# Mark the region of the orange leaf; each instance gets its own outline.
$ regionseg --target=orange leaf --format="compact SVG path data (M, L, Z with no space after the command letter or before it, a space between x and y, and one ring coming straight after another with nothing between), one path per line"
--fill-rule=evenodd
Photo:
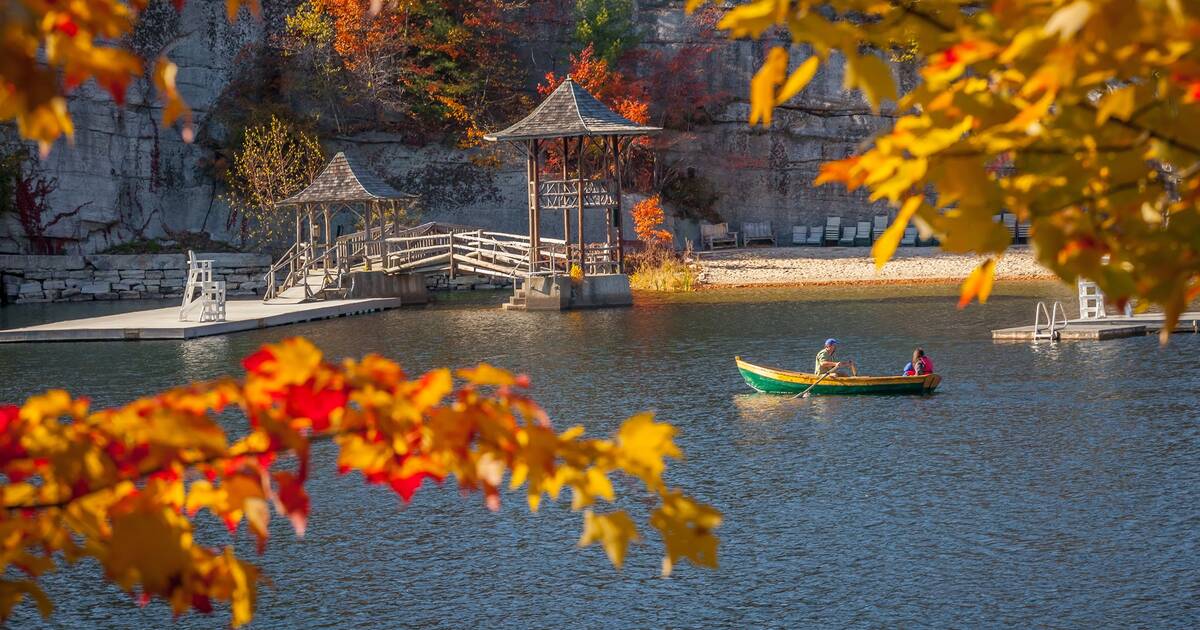
M163 126L169 126L181 117L184 121L181 133L185 142L190 143L194 136L192 128L192 112L184 102L177 89L176 76L179 68L165 57L160 57L156 64L154 72L154 81L156 88L165 102L162 121Z
M963 283L960 292L960 297L957 307L961 309L966 307L973 299L977 298L980 304L986 303L991 291L994 278L995 258L988 258L974 270Z

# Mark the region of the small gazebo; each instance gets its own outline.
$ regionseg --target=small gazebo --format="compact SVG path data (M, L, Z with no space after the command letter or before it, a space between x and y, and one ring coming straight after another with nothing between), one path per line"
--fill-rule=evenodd
M614 112L568 76L562 83L525 118L506 129L484 136L485 140L510 142L521 149L527 157L530 251L530 272L557 271L558 260L568 269L575 263L583 273L623 273L621 191L621 156L634 137L655 133L662 129L636 123ZM562 255L555 255L556 243L541 236L541 212L562 210ZM605 230L605 243L587 243L585 239L585 215L602 213ZM547 171L545 157L553 150L559 151L561 166L559 174ZM576 238L572 245L570 210L576 213Z
M305 189L277 203L276 208L293 208L295 212L295 240L298 247L308 245L314 257L320 255L320 251L334 246L338 236L331 231L331 221L339 212L349 212L356 216L364 231L367 240L384 239L388 230L398 230L404 214L418 200L416 195L397 191L369 170L352 160L343 152L338 152Z

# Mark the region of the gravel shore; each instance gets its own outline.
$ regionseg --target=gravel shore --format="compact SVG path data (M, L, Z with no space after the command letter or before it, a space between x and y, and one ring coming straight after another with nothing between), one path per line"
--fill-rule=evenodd
M769 285L813 285L855 283L910 284L962 281L982 259L975 256L944 253L935 247L901 247L882 270L877 272L868 247L777 247L773 248L747 248L698 253L702 268L701 284L710 287ZM1029 246L1017 246L1010 249L997 265L996 280L1047 280L1055 277L1051 272L1038 264Z

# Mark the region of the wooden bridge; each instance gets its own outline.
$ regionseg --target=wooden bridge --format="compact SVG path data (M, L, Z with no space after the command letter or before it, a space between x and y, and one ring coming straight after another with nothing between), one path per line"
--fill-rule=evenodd
M357 284L390 284L394 278L354 275L368 271L397 276L444 273L451 277L466 274L513 279L515 286L512 308L584 308L628 305L631 301L628 279L623 276L622 165L635 137L661 131L618 115L568 77L527 116L506 129L486 135L484 140L507 143L526 156L529 236L440 223L403 228L406 211L416 203L416 196L400 192L343 153L338 153L305 189L275 204L276 209L295 210L295 243L266 275L266 300L307 301L343 298L366 292ZM562 240L542 236L542 210L562 214ZM585 224L603 222L604 241L587 243ZM338 218L345 218L352 213L355 233L335 237ZM563 277L580 271L578 282L564 283Z
M542 237L535 256L529 236L490 231L470 227L431 222L409 228L395 227L391 224L342 236L329 246L305 241L292 246L266 274L266 300L306 301L343 298L348 290L348 273L358 271L382 271L393 274L447 274L450 278L466 274L510 279L519 282L530 277L567 275L580 258L579 246L562 240ZM616 244L588 243L584 252L585 274L617 273L617 248Z

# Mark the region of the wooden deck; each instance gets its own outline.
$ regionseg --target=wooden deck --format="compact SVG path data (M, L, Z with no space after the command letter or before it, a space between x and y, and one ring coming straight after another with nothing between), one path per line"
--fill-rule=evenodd
M1129 317L1118 316L1097 320L1068 320L1066 327L1058 330L1058 340L1103 340L1141 336L1158 333L1164 325L1164 317L1160 312ZM1034 341L1034 329L1032 325L992 330L993 340ZM1178 333L1187 332L1200 334L1200 312L1186 312L1182 316L1172 332Z
M366 299L334 300L304 303L264 303L258 300L228 301L226 322L186 322L178 320L178 306L58 322L14 329L0 330L0 343L68 341L135 340L179 340L251 330L396 308L403 304L400 298L370 298Z

